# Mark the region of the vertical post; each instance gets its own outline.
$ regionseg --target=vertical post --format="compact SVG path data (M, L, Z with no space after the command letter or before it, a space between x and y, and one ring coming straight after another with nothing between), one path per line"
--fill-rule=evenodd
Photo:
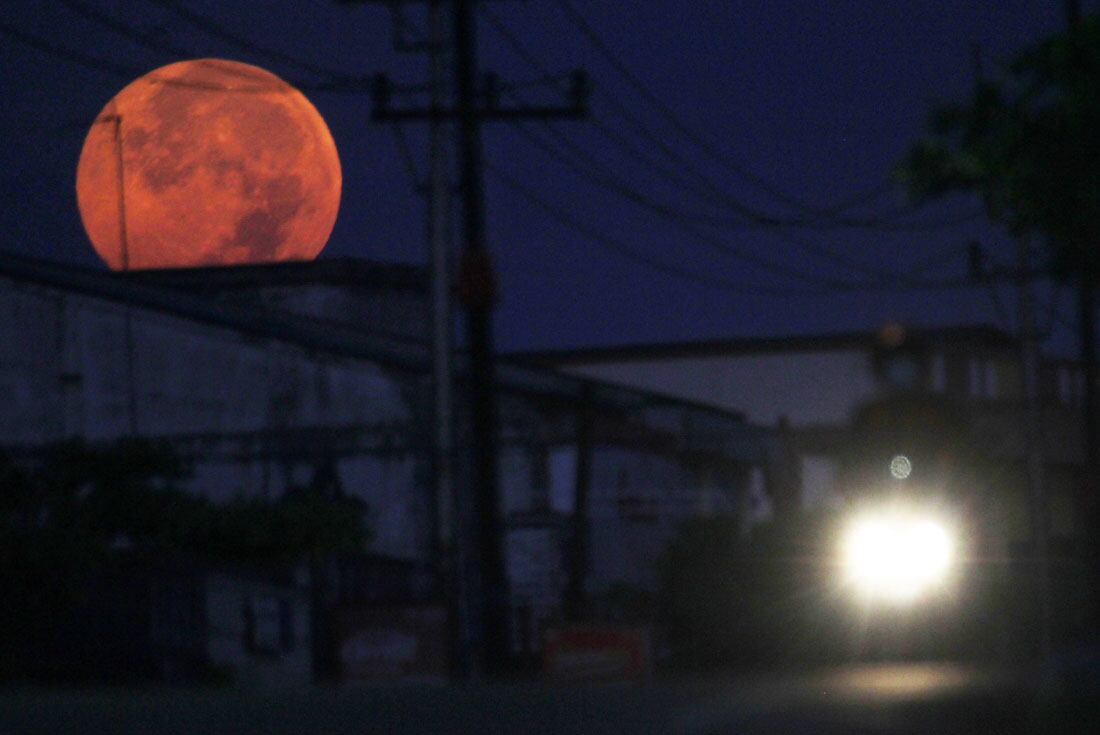
M576 462L573 511L568 584L566 591L565 608L566 617L571 621L581 620L587 613L586 581L588 569L589 546L588 541L588 508L591 479L592 427L592 413L591 409L592 389L588 383L583 383L581 390L581 399L576 422Z
M1093 494L1100 491L1100 401L1100 376L1098 376L1096 347L1096 274L1086 272L1081 275L1079 302L1079 335L1081 359L1085 382L1083 400L1085 466ZM1096 498L1090 498L1090 503L1096 504Z
M458 572L462 568L461 535L456 533L456 509L453 464L453 423L451 369L452 330L450 245L451 183L449 166L448 125L443 116L433 116L429 122L428 205L428 231L431 280L434 424L433 469L435 500L436 554L448 609L448 634L452 672L460 675L468 670L469 639L464 598L464 586ZM428 12L430 105L434 109L442 109L447 101L447 43L442 0L429 0Z
M1039 381L1039 351L1034 299L1030 275L1030 242L1025 234L1017 237L1018 257L1018 294L1020 353L1025 403L1023 426L1026 457L1026 470L1031 510L1031 548L1038 605L1039 653L1044 660L1049 656L1051 645L1052 613L1050 595L1048 521L1047 501L1044 484L1043 419Z
M1079 348L1085 383L1083 401L1085 466L1088 488L1094 493L1100 491L1098 486L1100 470L1100 394L1098 383L1096 344L1096 295L1098 274L1089 270L1084 271L1080 276L1079 301ZM1064 0L1067 23L1071 29L1079 25L1082 17L1081 0ZM1096 498L1088 498L1088 505L1096 505Z
M479 94L475 8L477 0L452 0L454 106L442 106L440 96L433 96L431 109L389 109L389 79L380 76L376 87L374 120L384 121L457 119L457 150L460 185L463 194L462 245L456 289L466 313L467 383L472 499L477 511L477 554L472 553L466 539L465 499L454 492L454 468L450 468L451 504L442 493L436 509L440 519L450 513L455 552L455 579L463 596L459 606L467 620L464 631L472 641L478 629L483 663L488 672L501 671L510 659L509 599L504 550L506 527L501 516L497 453L498 432L492 314L496 293L491 257L485 241L484 195L481 126L483 120L573 118L583 116L586 93L583 74L575 73L570 105L566 107L521 106L503 110L491 99L491 90ZM442 298L443 281L436 280L432 298ZM436 386L444 386L442 363L437 363ZM433 76L438 76L443 61L433 61ZM443 309L435 309L435 319L446 321ZM479 574L461 556L477 562ZM394 7L401 5L393 0L382 0ZM421 47L398 43L407 50ZM426 0L435 7L443 0ZM433 209L433 218L446 216ZM480 600L480 610L475 610L475 598ZM475 578L481 589L474 593ZM437 445L445 437L436 434ZM448 464L436 465L446 472Z
M1078 301L1078 328L1079 356L1084 376L1084 393L1082 397L1082 411L1084 496L1078 506L1084 511L1082 534L1086 551L1086 573L1095 578L1100 562L1100 542L1096 539L1100 530L1100 414L1100 371L1098 367L1096 337L1096 296L1100 274L1089 269L1087 265L1085 271L1080 274ZM1082 18L1081 0L1065 0L1066 23L1071 29L1079 25ZM1100 608L1095 602L1090 614L1093 625L1100 621Z
M126 304L124 314L124 344L126 365L128 434L132 437L138 436L137 389L136 382L136 369L135 364L136 356L132 310L129 304Z
M1100 414L1100 378L1097 367L1096 340L1096 310L1097 274L1087 272L1081 273L1079 301L1079 346L1084 382L1081 411L1084 438L1083 487L1078 507L1083 510L1080 535L1083 540L1084 564L1085 573L1091 580L1092 605L1087 618L1094 627L1100 624L1100 603L1097 580L1100 573Z
M124 273L129 270L128 234L125 198L124 156L122 130L122 117L116 106L115 114L109 118L112 122L115 147L117 172L116 183L119 214L119 243L121 262L121 269ZM131 308L126 304L124 315L124 349L126 365L128 431L130 436L137 436L136 378L134 362L135 352Z
M478 512L478 557L482 598L480 614L484 668L490 673L502 671L508 657L508 600L503 551L503 525L500 518L496 449L497 421L495 398L492 310L495 296L491 261L485 241L481 117L476 94L477 50L474 0L454 0L454 69L457 98L460 181L463 198L463 249L460 267L460 295L466 308L467 346L469 353L469 407L472 419L471 446L473 481Z
M1074 26L1080 21L1082 12L1080 0L1065 0L1065 10L1067 22L1070 27Z
M122 116L117 112L109 117L113 127L113 137L115 145L117 174L116 183L119 214L119 243L122 271L129 271L129 265L127 219L125 201L125 187L122 130Z

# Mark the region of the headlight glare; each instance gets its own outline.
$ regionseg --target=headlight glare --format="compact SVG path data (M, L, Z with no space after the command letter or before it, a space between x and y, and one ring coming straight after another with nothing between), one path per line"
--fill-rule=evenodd
M865 596L903 602L911 600L942 584L949 574L954 550L950 533L944 525L932 519L902 515L883 515L860 519L848 529L844 542L843 563L848 581Z

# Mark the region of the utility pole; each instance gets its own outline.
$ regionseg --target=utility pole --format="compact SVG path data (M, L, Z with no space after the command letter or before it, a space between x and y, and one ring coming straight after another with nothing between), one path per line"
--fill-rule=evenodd
M1084 375L1083 418L1085 465L1088 478L1087 485L1093 495L1089 500L1094 513L1100 511L1100 461L1100 384L1100 374L1098 370L1096 336L1096 295L1098 275L1087 270L1081 274L1079 301L1079 338L1080 356Z
M1094 494L1100 491L1100 432L1100 381L1097 368L1096 337L1096 292L1100 275L1087 266L1080 276L1079 301L1079 347L1085 382L1083 401L1085 464L1089 485ZM1079 25L1082 17L1081 0L1065 0L1067 25L1072 29ZM1096 498L1090 498L1091 503L1096 504Z
M130 270L125 182L123 133L122 129L123 119L115 103L115 112L98 118L96 123L110 123L112 128L117 170L116 181L116 194L118 201L119 223L119 242L121 261L121 271L125 273ZM131 437L136 437L138 433L136 373L135 368L135 343L133 331L133 319L131 306L126 304L124 314L124 356L126 364L127 406L128 431Z
M487 74L479 90L476 27L476 0L452 0L452 24L454 105L445 105L434 99L427 107L391 107L394 86L384 75L376 79L372 119L377 122L456 121L459 184L462 195L462 246L457 287L458 296L466 314L466 347L469 357L466 383L470 422L469 430L472 471L471 482L477 514L477 560L480 571L480 609L477 615L482 664L487 673L503 672L509 659L509 604L504 552L504 533L497 470L498 422L495 389L495 356L492 316L497 294L491 258L485 235L485 212L481 128L484 121L538 119L576 119L584 116L587 100L587 82L582 73L575 71L567 105L502 107L499 103L496 77ZM460 524L455 542L460 549L465 545ZM404 0L408 2L437 2L433 0Z
M1084 512L1084 529L1086 556L1086 569L1094 578L1100 566L1100 541L1097 537L1100 532L1100 372L1098 368L1096 336L1096 295L1100 280L1100 273L1090 268L1088 260L1080 276L1078 303L1079 356L1084 377L1084 392L1082 398L1082 420L1084 463L1084 496L1079 506ZM1082 17L1081 0L1064 0L1067 24L1071 30L1080 24ZM1100 610L1094 605L1092 620L1094 624L1100 621Z
M454 422L452 377L453 321L451 302L453 286L450 249L452 188L448 136L451 122L440 115L429 119L426 186L415 180L413 186L427 197L427 257L430 267L432 370L432 469L434 561L439 573L447 608L447 636L451 673L460 676L471 669L469 616L467 606L467 590L460 571L464 568L464 550L458 530L461 526L454 479ZM424 0L427 7L427 37L422 40L410 38L410 26L404 14L404 3L387 0L360 0L364 2L386 3L392 16L395 51L427 54L429 109L441 109L447 104L449 47L443 0ZM393 92L376 87L376 96Z
M496 448L498 419L494 388L495 356L492 313L497 294L492 264L485 237L483 162L481 125L476 96L477 59L475 5L474 0L453 0L453 31L455 50L454 75L458 122L459 185L463 198L462 229L463 245L459 275L459 296L466 311L467 347L470 358L468 379L474 488L478 515L477 528L481 592L481 641L485 671L491 674L500 672L508 658L508 595L504 548L504 525L501 521Z
M462 545L456 542L456 508L454 483L452 373L453 324L451 302L453 282L450 257L451 175L449 165L448 122L436 117L429 122L428 204L430 260L431 266L434 422L435 426L433 469L436 510L435 526L437 547L437 562L448 607L448 636L452 671L459 674L470 670L470 635L465 586L458 571L465 567ZM443 0L428 0L428 27L430 107L436 109L446 105L448 49Z
M576 461L574 483L574 501L567 584L565 595L565 613L568 621L576 622L584 619L588 612L587 588L586 584L589 566L589 515L588 511L591 479L592 439L593 430L592 385L586 382L581 387L575 427L576 437Z
M434 470L437 492L438 534L442 548L448 548L451 542L452 444L451 375L451 333L449 233L450 196L451 184L448 164L447 125L443 120L432 120L429 127L429 204L428 208L432 293L433 382L435 410L435 455ZM441 1L435 0L429 3L430 85L431 105L435 107L444 105L446 82L445 34Z
M1017 274L1019 332L1025 408L1023 415L1023 432L1026 455L1026 471L1031 509L1032 551L1038 604L1039 652L1043 661L1049 656L1051 647L1052 613L1050 594L1049 559L1049 512L1044 483L1043 418L1039 381L1039 346L1030 263L1030 243L1027 235L1019 234L1017 238L1018 270Z
M1015 268L986 268L984 250L976 240L970 243L968 253L970 277L972 281L1012 280L1017 285L1017 314L1020 364L1024 402L1021 420L1026 478L1028 489L1031 538L1031 568L1035 594L1038 598L1037 622L1039 654L1044 659L1049 656L1052 643L1053 613L1051 596L1049 550L1049 507L1045 486L1043 412L1040 382L1040 337L1036 322L1036 305L1032 282L1046 274L1043 270L1032 267L1030 240L1025 233L1015 233L1017 248L1017 263Z

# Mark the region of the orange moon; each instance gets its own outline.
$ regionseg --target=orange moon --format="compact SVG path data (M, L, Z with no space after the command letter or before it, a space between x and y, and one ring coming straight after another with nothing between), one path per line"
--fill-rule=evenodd
M86 136L76 172L77 201L84 228L96 252L112 270L214 266L314 259L324 247L333 229L340 203L342 176L336 146L322 117L304 95L278 77L255 66L219 59L181 61L152 71L126 86L106 105Z

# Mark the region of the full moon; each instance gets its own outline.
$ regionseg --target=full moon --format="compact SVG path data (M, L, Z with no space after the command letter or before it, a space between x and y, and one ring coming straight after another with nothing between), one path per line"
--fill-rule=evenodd
M325 245L334 225L340 202L342 179L337 149L325 122L311 103L297 90L273 74L251 65L218 58L177 62L155 70L130 83L109 102L92 125L82 148L76 175L77 202L84 228L96 252L111 269L121 270L231 265L314 259Z

